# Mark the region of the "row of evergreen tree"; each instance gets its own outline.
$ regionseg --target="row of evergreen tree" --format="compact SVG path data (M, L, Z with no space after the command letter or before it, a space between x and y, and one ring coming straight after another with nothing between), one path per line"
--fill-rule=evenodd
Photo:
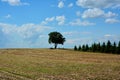
M101 45L100 41L99 43L93 43L90 47L88 44L84 45L81 46L81 45L77 47L78 46L74 46L74 50L79 51L85 51L86 52L87 51L92 52L96 52L107 53L120 54L120 40L117 45L114 41L114 43L109 42L111 41L109 39L106 44L104 41Z

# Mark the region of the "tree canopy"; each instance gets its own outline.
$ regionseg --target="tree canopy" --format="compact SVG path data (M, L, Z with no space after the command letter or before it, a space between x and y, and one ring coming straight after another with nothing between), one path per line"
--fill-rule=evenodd
M55 47L54 48L56 49L58 44L62 44L63 45L65 41L65 39L61 33L54 31L56 32L51 32L48 34L49 36L48 42L51 43L49 44L53 43Z

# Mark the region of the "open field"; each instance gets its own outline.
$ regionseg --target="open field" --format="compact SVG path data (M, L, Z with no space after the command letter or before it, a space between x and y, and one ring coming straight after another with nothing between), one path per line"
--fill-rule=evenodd
M120 80L120 55L107 54L99 53L95 53L81 52L69 50L59 50L41 49L1 49L0 52L0 80Z

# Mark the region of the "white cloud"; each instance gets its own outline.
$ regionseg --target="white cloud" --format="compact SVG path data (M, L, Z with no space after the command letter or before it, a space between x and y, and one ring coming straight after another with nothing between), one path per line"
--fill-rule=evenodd
M105 34L104 37L110 37L114 35L109 34Z
M62 16L56 16L56 21L58 21L58 25L64 25L65 19L66 19L64 15Z
M105 14L104 12L104 16L106 17L114 17L118 15L114 13L113 13L109 11L109 12Z
M52 18L46 18L45 21L51 22L52 21L56 18L54 17L50 17Z
M82 17L83 18L91 18L102 17L106 17L104 18L108 17L106 18L110 17L114 17L118 15L109 11L110 12L106 13L102 10L98 8L94 8L92 9L88 9L83 12Z
M116 19L112 18L108 18L110 19L106 19L105 22L107 23L111 23L111 24L115 23L119 23L120 21Z
M0 23L0 33L3 33L1 34L0 34L3 40L7 38L7 40L2 42L3 46L9 45L7 46L12 47L13 44L13 47L19 46L20 47L30 47L30 45L33 46L35 44L40 43L40 39L42 35L43 38L43 33L47 33L45 32L48 31L52 29L52 28L47 26L43 26L39 24L27 23L29 24L24 24L20 26L14 25L12 24ZM1 41L0 43L1 45Z
M48 24L48 22L51 22L55 20L55 17L48 17L44 20L46 21L42 21L41 24L46 25L44 24Z
M96 8L92 9L89 9L83 12L85 13L82 14L82 18L90 18L99 17L103 15L104 13L105 12L100 9Z
M73 37L75 35L89 35L93 33L91 32L85 31L81 32L77 31L69 31L67 32L63 32L63 35L68 36L72 36Z
M0 0L3 2L7 2L9 5L14 6L25 5L29 5L29 3L25 3L20 1L21 0Z
M73 3L70 3L68 6L69 8L72 7L73 7Z
M93 23L86 21L81 21L80 19L76 19L75 21L69 23L70 25L75 26L86 26L95 25L95 23Z
M64 25L65 19L66 19L64 15L60 16L58 16L50 17L46 18L45 20L40 23L44 25L47 24L48 24L48 22L58 21L57 22L57 24L60 25Z
M10 14L6 15L5 18L8 18L6 19L11 18L11 15Z
M64 6L64 2L62 1L61 0L58 4L58 8L63 8Z
M120 4L120 0L96 0L98 1L94 0L77 0L76 3L77 5L82 7L85 8L106 8L115 7L115 6Z
M24 24L20 26L10 24L0 23L0 28L1 26L2 30L4 33L9 35L10 34L15 32L16 33L23 36L25 38L30 37L34 34L41 32L45 30L52 29L50 27L39 25L41 24L34 24L32 23Z
M79 34L81 32L74 31L70 31L68 32L63 32L64 35L72 35Z
M41 25L45 25L49 23L45 21L43 21L42 20Z

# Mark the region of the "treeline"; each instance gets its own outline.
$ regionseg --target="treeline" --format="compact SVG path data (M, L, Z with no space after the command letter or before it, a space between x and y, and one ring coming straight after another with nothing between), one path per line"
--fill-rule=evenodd
M80 46L82 45L76 46L74 46L74 50L79 51L83 51L88 52L86 51L91 52L96 52L107 53L120 54L120 40L117 45L114 41L114 43L109 42L111 41L109 39L106 44L104 41L101 45L100 41L99 43L93 43L90 47L88 44L84 45Z

